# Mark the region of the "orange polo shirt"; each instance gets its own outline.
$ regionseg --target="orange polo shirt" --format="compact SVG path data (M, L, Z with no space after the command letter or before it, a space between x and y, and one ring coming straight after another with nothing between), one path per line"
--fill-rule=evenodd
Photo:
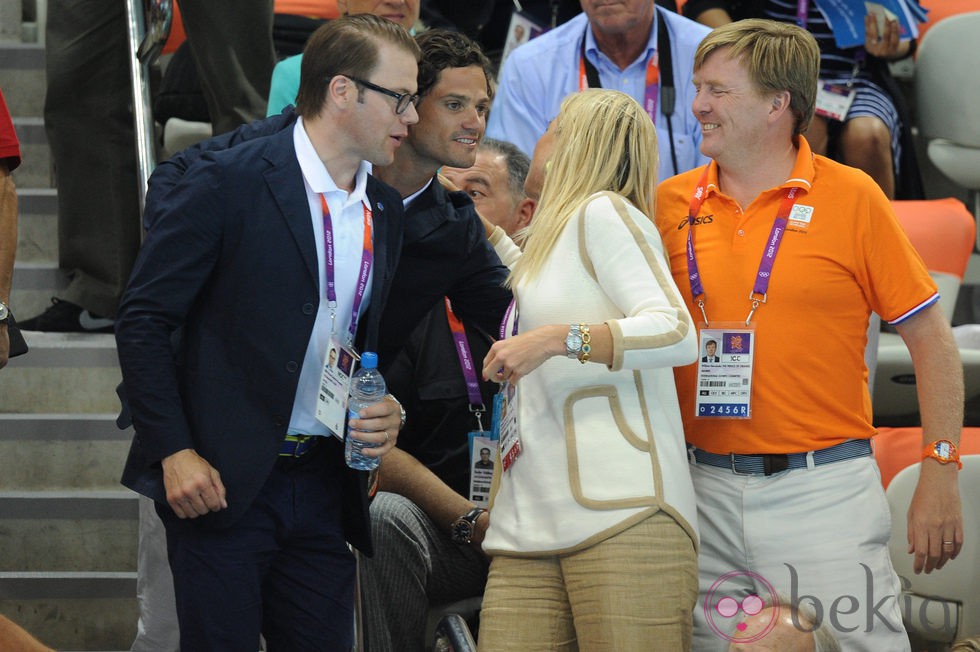
M693 228L696 257L705 293L705 310L711 323L745 321L751 307L749 297L778 208L791 186L802 190L795 205L813 208L808 220L790 220L774 263L766 302L754 313L754 361L750 419L695 418L696 364L674 370L687 441L714 453L790 453L824 448L852 438L868 438L874 434L864 355L869 314L872 310L891 323L899 323L937 300L937 288L896 219L889 202L872 179L860 171L812 154L806 139L799 137L799 151L790 179L781 186L761 193L743 212L735 200L719 191L717 163L708 164L707 193ZM667 179L658 186L656 216L675 280L695 321L703 321L700 310L692 301L686 255L688 210L694 190L704 171L704 167Z

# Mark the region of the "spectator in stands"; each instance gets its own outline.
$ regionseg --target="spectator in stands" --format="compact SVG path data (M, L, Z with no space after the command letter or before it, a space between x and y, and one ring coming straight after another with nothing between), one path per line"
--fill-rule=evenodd
M132 104L126 11L125 2L49 0L46 37L47 87L44 114L46 132L54 163L58 192L59 267L68 273L69 283L45 312L21 322L22 329L61 332L111 332L117 307L140 242L140 212Z
M884 21L885 30L880 34L874 14L869 13L864 16L865 43L863 47L842 49L836 44L831 27L815 1L808 2L805 20L798 18L799 3L793 0L690 0L682 7L685 15L713 28L742 18L766 18L803 26L813 34L821 50L820 84L835 84L839 90L835 94L818 92L816 113L805 135L814 152L863 170L876 181L888 198L917 199L924 195L910 128L910 116L901 92L888 67L888 62L908 57L915 51L915 40L899 41L898 19ZM827 112L840 111L828 101L849 97L852 91L854 96L843 118L830 116Z
M484 138L478 148L474 165L468 168L443 167L441 174L471 198L480 216L501 227L508 235L512 235L529 224L535 208L535 201L525 196L524 185L530 164L527 155L510 143Z
M7 321L9 317L9 307L12 277L17 244L17 200L16 189L11 174L19 165L21 160L19 143L1 89L0 92L0 369L7 364L10 348L10 342Z
M368 163L387 164L417 116L414 106L418 48L402 28L372 16L355 16L329 22L310 41L302 75L298 116L291 127L224 152L205 154L148 213L155 215L120 309L116 341L135 432L122 483L154 499L165 526L176 595L182 649L254 649L261 631L272 649L341 649L350 647L355 567L347 542L371 554L367 514L367 475L344 466L341 444L316 417L320 380L327 351L336 344L376 351L380 318L399 256L404 217L397 194L368 175ZM391 396L349 420L359 437L376 445L364 453L378 458L393 448L401 422L398 403ZM336 286L336 316L321 287ZM359 286L356 280L368 265L369 282ZM259 303L240 300L245 294L260 296ZM371 236L372 247L363 247L365 234Z
M676 368L675 375L698 506L700 592L706 600L720 579L735 570L753 571L725 581L734 590L753 592L761 575L777 592L809 596L829 610L845 596L857 596L852 617L838 611L841 648L851 651L909 650L897 599L902 589L890 561L888 508L869 440L873 433L864 351L870 312L895 325L908 347L915 367L926 451L940 459L923 459L920 478L908 515L908 539L916 573L942 567L959 553L964 535L957 479L956 447L963 420L963 373L949 325L937 303L937 288L896 220L888 199L866 174L812 153L803 134L814 111L821 51L811 33L795 25L753 18L717 28L699 45L694 62L696 98L691 108L706 129L701 149L714 160L708 165L668 180L657 186L657 220L673 274L689 310L698 315L700 340L719 339L723 355L740 353L742 398L717 390L698 364ZM708 652L727 648L700 607L695 610L695 648Z
M489 62L477 44L463 35L445 30L430 30L415 37L423 53L419 69L419 123L409 129L409 133L391 165L374 169L379 179L398 189L406 205L406 226L401 261L395 275L393 289L382 320L380 347L385 359L393 359L415 327L418 319L448 295L455 312L468 326L495 333L512 294L502 286L507 271L485 238L482 225L471 201L462 193L447 193L435 177L440 166L468 167L474 163L477 147L484 134L486 118L492 96L492 75Z
M592 88L566 98L554 123L554 152L523 252L499 238L517 304L500 330L507 336L494 344L483 362L483 375L516 390L516 431L501 427L501 482L492 502L491 521L482 547L493 558L481 615L480 648L487 651L571 649L649 650L652 641L665 651L690 649L692 612L697 595L695 505L670 367L693 361L697 355L695 328L671 278L652 219L657 160L656 130L642 107L625 93Z
M630 95L644 106L656 126L660 151L660 179L707 162L698 149L701 139L700 126L687 109L692 101L691 66L694 49L708 30L703 26L656 6L653 0L628 0L618 3L606 3L599 0L582 0L583 14L516 49L505 61L501 72L498 93L488 127L489 137L511 142L530 155L537 140L557 113L562 99L571 93L590 87L614 88Z
M125 2L49 0L46 40L48 90L45 102L45 125L54 161L58 188L59 266L69 274L69 285L45 312L21 323L22 329L56 332L111 332L118 304L141 241L139 187L146 181L138 178L132 106L126 9ZM263 116L273 62L271 39L272 0L181 0L184 23L195 56L216 134Z
M363 13L369 13L395 22L409 31L413 31L417 24L422 0L338 0L337 4L342 16ZM302 55L300 54L285 59L277 64L273 71L266 112L268 116L280 113L284 107L295 102L299 84Z
M208 107L214 135L224 133L264 116L272 72L276 60L273 44L273 0L178 0L189 45L194 55L199 79Z

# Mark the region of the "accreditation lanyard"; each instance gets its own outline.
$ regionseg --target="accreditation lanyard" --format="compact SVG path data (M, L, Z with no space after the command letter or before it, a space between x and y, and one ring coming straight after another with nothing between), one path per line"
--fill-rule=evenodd
M360 306L364 297L373 262L373 226L372 213L369 207L362 202L364 227L363 246L360 267L353 302L347 345L352 345L356 335ZM333 333L337 307L333 231L330 211L325 196L321 194L321 202L324 236L326 279L326 294L331 320L331 333Z
M510 318L511 314L514 314L514 321L512 329L511 336L516 336L518 332L519 313L516 306L516 298L513 298L507 308L500 325L499 334L499 339L503 340L507 337L506 330L506 325Z
M797 5L796 22L798 26L807 30L809 5L809 0L798 0Z
M447 318L454 341L455 347L467 389L471 412L475 415L479 429L483 430L481 416L485 409L481 392L475 369L472 353L467 340L464 325L452 310L450 300L446 296L445 303Z
M753 288L749 295L751 308L745 321L746 327L750 324L752 316L760 304L766 303L768 287L774 264L786 227L788 219L800 188L792 187L787 190L778 210L761 259ZM707 167L695 190L689 206L687 244L687 266L692 297L700 309L705 323L709 323L705 310L706 297L696 257L694 243L694 222L707 196L707 176L708 172Z
M518 394L516 386L505 381L495 397L492 430L499 442L498 447L502 470L506 473L522 452L522 445L518 430ZM513 312L514 318L510 336L516 336L518 332L519 313L516 304L516 296L510 303L505 313L500 326L500 340L506 339L507 335L506 326Z
M658 62L659 55L656 53L648 60L645 78L644 109L648 114L653 122L656 123L657 106L660 77ZM601 88L598 71L592 63L585 57L585 35L583 37L580 55L579 76L579 90L583 91L589 88Z

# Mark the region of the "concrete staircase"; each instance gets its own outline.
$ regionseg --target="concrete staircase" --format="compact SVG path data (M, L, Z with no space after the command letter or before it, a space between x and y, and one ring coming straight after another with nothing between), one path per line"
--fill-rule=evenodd
M135 495L121 487L118 481L132 433L115 428L114 416L118 409L115 387L121 378L112 335L45 334L25 333L32 352L14 360L0 372L0 613L20 624L46 644L61 650L128 650L136 633L137 611L135 592L138 509ZM67 280L57 266L57 198L42 116L45 87L44 52L36 19L25 24L21 19L39 16L33 6L23 8L21 0L0 0L0 82L21 143L23 163L14 174L19 200L19 236L11 308L23 319L42 311Z

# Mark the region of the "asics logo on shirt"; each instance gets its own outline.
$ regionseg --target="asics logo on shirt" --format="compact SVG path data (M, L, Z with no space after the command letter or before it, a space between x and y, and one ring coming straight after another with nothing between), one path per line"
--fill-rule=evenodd
M713 215L707 215L703 216L699 216L694 219L693 225L695 226L704 224L705 225L713 223L714 220ZM683 230L687 226L688 222L688 218L686 217L682 219L677 228L677 230Z

